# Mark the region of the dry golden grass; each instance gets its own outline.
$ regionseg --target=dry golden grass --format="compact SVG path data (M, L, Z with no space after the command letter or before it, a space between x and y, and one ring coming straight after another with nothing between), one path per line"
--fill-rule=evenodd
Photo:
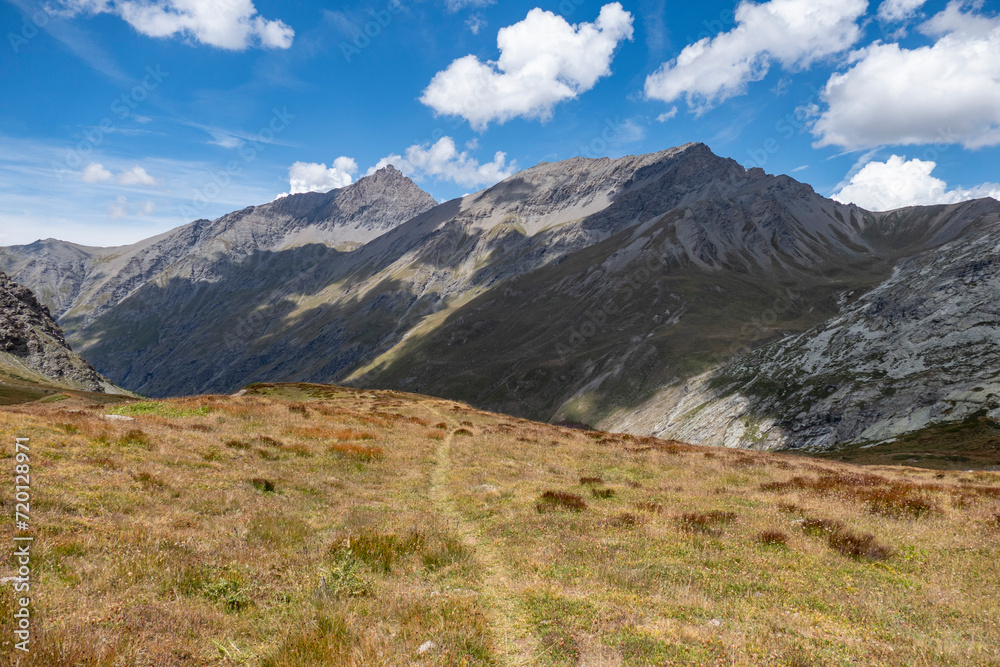
M12 588L1 588L0 663L30 665L813 665L1000 665L1000 567L1000 475L857 466L797 457L700 448L673 442L545 425L479 411L457 403L402 394L305 385L260 385L242 397L207 396L119 406L34 404L0 410L4 465L12 466L14 436L31 437L34 543L33 652L25 658L12 652ZM8 478L0 520L0 542L12 545L11 483ZM135 418L131 421L104 419L109 410ZM12 575L13 562L5 560L0 576Z

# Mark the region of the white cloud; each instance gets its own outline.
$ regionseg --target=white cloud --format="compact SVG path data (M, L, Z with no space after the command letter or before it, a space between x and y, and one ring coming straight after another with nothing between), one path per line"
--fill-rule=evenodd
M969 12L963 11L967 4L959 0L952 0L945 9L921 25L919 29L922 33L935 37L941 37L953 33L967 37L986 38L1000 25L999 17L990 17L973 11Z
M335 159L331 167L327 168L325 163L315 163L295 162L289 169L289 181L290 189L289 193L283 193L278 197L308 192L327 192L333 189L345 187L353 182L353 176L358 170L358 166L355 160L344 155Z
M267 20L259 16L252 0L120 0L113 2L109 0L63 0L62 5L70 13L112 13L118 15L140 33L152 37L162 38L181 36L203 44L229 50L244 50L251 46L286 49L291 46L294 36L293 29L280 20Z
M475 8L488 6L494 4L495 0L446 0L446 6L449 12L456 12L469 7Z
M834 145L855 149L890 144L902 145L959 143L968 148L1000 145L1000 18L963 12L961 3L953 2L942 12L920 27L921 32L939 38L933 45L909 50L894 44L874 44L852 55L853 66L846 72L832 75L822 94L827 106L813 127L819 146Z
M491 185L508 177L517 171L516 161L507 164L505 152L496 152L492 161L484 164L470 157L466 151L458 152L453 138L445 136L432 145L413 145L406 149L404 156L394 154L381 159L368 173L372 173L378 169L390 164L412 178L418 179L427 176L448 180L460 185L469 186Z
M110 181L113 177L120 185L131 186L154 186L158 184L157 180L148 174L143 167L136 165L128 170L120 172L116 176L109 170L99 163L90 163L81 171L81 180L88 183L100 183Z
M908 19L914 16L921 7L926 4L927 0L884 0L879 7L878 12L878 17L882 20L888 22L900 22Z
M137 165L129 169L118 174L117 181L123 185L138 185L153 186L157 184L157 181L145 171L143 167Z
M955 203L972 199L987 197L1000 198L1000 184L988 183L968 189L960 188L949 190L946 182L931 175L936 166L935 162L916 159L908 160L894 154L885 162L869 162L851 178L850 182L831 198L844 203L854 203L863 208L876 211L890 210L907 206Z
M633 38L632 15L616 2L603 6L596 22L571 25L564 18L538 8L532 9L523 21L499 30L497 40L500 56L497 61L482 62L472 54L456 60L444 70L436 74L419 100L439 114L461 116L477 129L485 129L493 120L501 123L516 117L549 119L557 102L575 98L592 88L600 78L610 74L610 63L620 41Z
M130 214L131 210L126 197L123 195L117 197L116 202L109 205L108 208L108 215L111 220L117 220Z
M99 163L89 163L82 172L81 178L84 182L91 183L105 182L112 178L112 173Z
M679 110L677 106L674 106L666 112L659 114L657 118L657 122L666 122L676 117Z
M645 80L646 97L670 103L685 97L690 108L701 113L734 96L744 94L748 83L762 80L775 61L788 70L802 70L823 59L847 50L862 36L857 20L867 12L867 0L773 0L759 5L743 0L735 11L736 28L711 38L707 37L684 48L676 59L664 64Z
M465 24L474 35L478 35L479 33L487 24L487 23L483 17L477 14L475 14L466 20Z

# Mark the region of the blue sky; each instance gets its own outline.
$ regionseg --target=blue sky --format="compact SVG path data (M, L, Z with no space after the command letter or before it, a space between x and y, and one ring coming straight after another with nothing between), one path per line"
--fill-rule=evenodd
M1000 8L991 3L908 0L773 0L759 3L634 1L359 0L345 3L279 2L260 0L3 0L0 4L0 245L53 237L94 246L127 244L202 217L210 218L290 192L331 189L391 161L440 201L472 192L537 162L652 152L691 141L705 141L717 154L809 183L819 192L878 209L1000 194Z

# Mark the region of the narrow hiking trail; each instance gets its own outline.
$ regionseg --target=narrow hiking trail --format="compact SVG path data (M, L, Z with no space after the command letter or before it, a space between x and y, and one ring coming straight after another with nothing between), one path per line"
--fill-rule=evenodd
M446 415L431 407L432 412L448 425L448 432L437 447L435 465L431 475L430 497L436 508L453 526L460 536L464 544L471 549L482 573L480 595L488 610L489 623L500 664L512 667L534 665L540 655L539 647L524 610L518 601L511 576L502 556L483 535L479 526L465 518L458 509L449 489L449 481L452 470L452 451L456 427Z

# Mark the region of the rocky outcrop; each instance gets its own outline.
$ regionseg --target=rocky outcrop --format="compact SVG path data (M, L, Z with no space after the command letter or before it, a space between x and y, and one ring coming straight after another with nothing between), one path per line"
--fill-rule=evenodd
M984 200L959 207L956 215L975 213L974 223L961 238L898 263L889 279L857 298L826 323L752 351L711 372L667 390L634 414L619 416L618 426L642 427L657 435L732 447L825 450L849 443L878 443L933 424L961 421L971 416L984 416L1000 422L1000 202Z
M15 373L25 367L45 380L61 386L98 392L116 392L117 388L80 357L73 353L47 308L38 302L31 290L13 281L5 274L0 271L0 366Z

